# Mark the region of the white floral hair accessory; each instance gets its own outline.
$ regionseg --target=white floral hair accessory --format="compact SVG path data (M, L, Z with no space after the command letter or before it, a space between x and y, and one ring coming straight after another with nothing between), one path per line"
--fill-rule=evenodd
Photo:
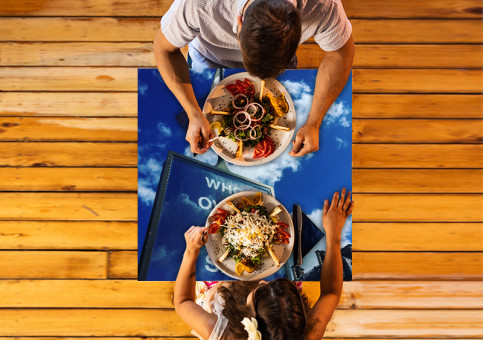
M260 340L263 338L259 330L258 332L258 323L256 319L252 317L251 319L250 319L246 317L240 322L244 325L244 327L248 334L249 335L247 340Z

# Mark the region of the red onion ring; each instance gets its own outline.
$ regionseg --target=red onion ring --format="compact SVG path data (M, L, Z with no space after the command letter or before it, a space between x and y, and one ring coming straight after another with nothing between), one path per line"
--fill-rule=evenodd
M247 129L250 125L252 121L252 119L250 115L245 111L240 111L236 113L233 118L233 126L234 124L235 128L242 129ZM243 115L246 118L243 120L239 120L238 117ZM244 124L242 125L237 125L239 124Z
M246 105L242 106L237 106L235 103L236 99L240 97L243 97L244 98L246 103L248 103L248 99L246 95L242 94L238 94L233 98L232 103L233 107L237 109L242 109L247 106Z
M262 133L260 126L261 125L256 125L252 127L249 133L250 139L255 140L261 137ZM258 128L260 128L260 136L257 135L256 130ZM255 136L253 136L253 132L255 132Z
M264 107L258 103L254 102L247 104L244 109L251 117L253 122L257 122L261 120L264 116L266 112L265 111ZM255 114L258 112L257 105L260 109L261 107L262 112L259 118L255 118ZM248 109L253 106L256 109L254 110L256 111L252 112Z

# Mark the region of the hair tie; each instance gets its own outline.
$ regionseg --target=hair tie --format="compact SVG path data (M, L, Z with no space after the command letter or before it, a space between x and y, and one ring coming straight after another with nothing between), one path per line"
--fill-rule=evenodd
M245 317L241 322L243 325L248 334L248 339L246 340L260 340L263 338L259 330L258 332L258 324L257 320L253 317L249 319L249 318Z

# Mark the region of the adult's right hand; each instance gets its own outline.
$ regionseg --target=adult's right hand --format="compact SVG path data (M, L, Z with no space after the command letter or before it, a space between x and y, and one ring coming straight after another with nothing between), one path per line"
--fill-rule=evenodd
M348 193L346 198L346 188L343 189L341 194L339 198L339 192L335 192L331 203L330 205L328 200L324 200L323 215L322 217L323 221L323 226L326 232L328 240L332 239L340 241L341 232L347 218L347 217L351 215L354 205L354 203L351 199L351 192Z
M196 115L193 115L190 119L188 130L186 135L186 139L190 144L192 153L196 153L201 154L207 151L211 146L213 144L208 141L214 137L209 123L205 116L201 113Z

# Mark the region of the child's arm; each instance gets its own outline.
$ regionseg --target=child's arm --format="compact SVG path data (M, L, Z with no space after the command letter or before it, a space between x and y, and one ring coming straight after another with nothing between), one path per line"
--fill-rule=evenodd
M339 303L343 285L343 269L340 246L341 231L348 216L352 213L353 205L350 198L351 194L350 191L346 199L346 190L344 187L339 201L339 192L334 194L330 207L327 199L324 203L323 214L323 225L326 232L327 246L324 262L322 267L320 285L320 295L318 300L310 312L308 318L308 322L310 333L306 334L306 339L321 339L325 331L326 327L332 316L334 311Z
M198 257L200 248L205 244L204 237L205 227L196 227L192 226L185 234L185 237L187 245L175 284L174 299L174 304L176 312L184 322L204 338L208 340L217 320L217 316L204 310L204 309L195 303L195 288L196 282L195 271L196 261Z

